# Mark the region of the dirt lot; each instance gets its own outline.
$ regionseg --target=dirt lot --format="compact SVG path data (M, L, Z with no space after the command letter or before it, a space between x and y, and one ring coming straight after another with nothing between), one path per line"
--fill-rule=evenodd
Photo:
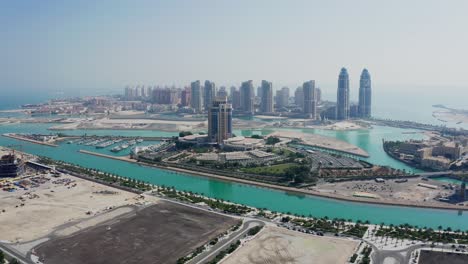
M452 253L442 252L430 251L422 250L420 255L419 264L439 264L443 263L452 264L464 264L468 263L468 254Z
M257 237L248 242L237 251L221 263L226 264L266 264L307 264L311 263L318 264L333 264L346 263L359 245L358 241L339 239L327 237L321 237L309 235L285 229L274 227L266 227Z
M23 242L33 240L47 235L59 226L74 221L81 219L88 218L96 214L104 212L110 207L116 207L137 202L138 195L77 178L70 176L62 176L58 178L44 176L50 180L37 187L29 187L28 190L19 189L12 193L0 190L0 232L0 240L16 242Z
M161 201L157 204L147 207L137 212L134 216L98 226L76 234L70 237L53 240L39 246L36 251L45 264L52 264L99 263L103 264L126 263L159 263L176 263L177 259L188 254L197 248L225 231L238 221L235 219L168 202Z
M454 190L447 189L442 186L448 184L446 183L434 180L424 181L419 178L409 178L407 183L398 183L393 180L387 180L383 183L377 183L373 180L361 181L351 181L336 183L328 183L319 185L313 188L325 193L334 193L350 197L352 197L354 192L365 192L378 195L381 199L389 201L404 201L417 203L434 204L444 205L444 203L433 199L439 197L449 196L454 193ZM418 183L428 184L438 186L438 188L434 189L418 186Z

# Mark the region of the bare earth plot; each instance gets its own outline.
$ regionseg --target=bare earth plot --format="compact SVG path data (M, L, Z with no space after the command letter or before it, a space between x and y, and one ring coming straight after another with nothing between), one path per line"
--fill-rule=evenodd
M66 175L59 178L51 178L49 182L42 184L38 187L27 190L18 190L12 193L0 190L0 240L15 242L24 242L37 239L49 234L61 225L87 218L100 213L106 212L109 207L117 207L138 202L138 195L70 176ZM69 180L69 184L59 183L52 183L55 181L62 181Z
M177 259L188 254L198 247L206 243L213 238L224 232L238 221L236 219L164 201L160 202L136 212L134 216L119 219L78 233L69 237L48 241L35 249L42 262L48 264L100 263L104 264L125 263L160 263L176 263Z
M358 247L359 243L358 241L349 240L326 237L321 237L309 235L285 229L274 227L267 227L261 231L257 237L247 243L221 263L226 264L308 264L312 263L317 264L333 264L346 263Z

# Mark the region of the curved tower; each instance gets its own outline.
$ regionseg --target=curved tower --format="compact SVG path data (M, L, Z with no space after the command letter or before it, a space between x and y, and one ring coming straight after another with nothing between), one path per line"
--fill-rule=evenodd
M340 72L338 81L337 100L337 106L336 119L341 120L345 120L349 118L349 111L350 107L349 102L349 76L346 68L342 68Z
M360 77L359 100L359 108L358 106L359 116L362 118L367 118L371 117L371 78L369 73L367 69L363 69L363 70Z

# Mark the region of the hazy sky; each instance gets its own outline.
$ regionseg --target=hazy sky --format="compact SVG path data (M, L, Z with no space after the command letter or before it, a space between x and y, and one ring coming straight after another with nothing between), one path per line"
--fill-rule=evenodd
M410 0L374 1L344 0L300 1L212 0L122 1L118 0L98 1L41 1L0 1L0 89L43 89L56 90L79 89L121 89L128 84L166 84L186 85L194 79L212 79L219 85L239 84L242 80L253 79L258 86L262 78L272 81L276 89L285 84L294 87L309 79L315 79L319 85L334 92L340 67L345 66L349 70L352 88L356 90L362 68L367 67L372 75L374 87L385 89L410 88L415 91L440 86L468 87L468 0Z

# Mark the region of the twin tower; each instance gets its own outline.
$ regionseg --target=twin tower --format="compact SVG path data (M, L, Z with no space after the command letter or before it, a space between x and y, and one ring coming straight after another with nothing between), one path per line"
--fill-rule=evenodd
M337 96L336 119L340 120L344 120L349 119L350 115L350 104L349 100L350 96L349 83L349 76L346 68L342 68L339 75L338 84ZM361 118L367 118L371 117L371 80L370 75L367 69L364 69L361 74L360 78L359 99L357 115Z

